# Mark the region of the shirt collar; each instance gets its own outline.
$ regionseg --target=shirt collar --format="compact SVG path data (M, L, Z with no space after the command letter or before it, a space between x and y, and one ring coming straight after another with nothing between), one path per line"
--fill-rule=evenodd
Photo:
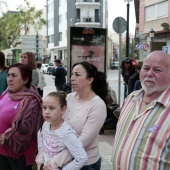
M158 102L162 104L163 105L165 106L163 107L167 107L169 105L170 99L170 85L166 90L162 92L162 93L158 98L156 102ZM144 91L142 88L141 90L139 90L134 93L133 94L132 96L135 102L136 101L140 98L143 97Z

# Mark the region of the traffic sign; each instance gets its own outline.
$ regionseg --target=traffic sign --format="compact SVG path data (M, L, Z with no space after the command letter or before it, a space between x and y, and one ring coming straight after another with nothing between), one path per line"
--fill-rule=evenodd
M162 50L163 52L168 53L168 46L162 46Z
M144 44L143 46L143 50L146 51L149 49L149 44Z
M125 19L121 17L116 17L118 18L115 18L112 24L114 31L121 34L122 33L126 30L127 26Z

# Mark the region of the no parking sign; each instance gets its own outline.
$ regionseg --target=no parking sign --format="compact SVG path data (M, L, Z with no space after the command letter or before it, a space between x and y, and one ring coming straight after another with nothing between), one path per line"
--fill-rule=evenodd
M149 49L149 44L144 44L143 46L143 50L146 51Z

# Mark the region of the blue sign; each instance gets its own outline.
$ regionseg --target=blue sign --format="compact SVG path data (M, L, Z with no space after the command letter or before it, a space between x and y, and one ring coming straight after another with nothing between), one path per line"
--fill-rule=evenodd
M168 53L168 46L162 46L162 50L163 52Z

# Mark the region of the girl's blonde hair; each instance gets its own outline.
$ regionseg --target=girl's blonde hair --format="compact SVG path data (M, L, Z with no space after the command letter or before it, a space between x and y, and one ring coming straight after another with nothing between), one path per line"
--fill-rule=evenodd
M67 106L66 96L67 96L66 92L62 91L57 91L59 92L53 92L49 93L46 97L53 97L57 100L59 101L61 108L64 108L62 107Z

